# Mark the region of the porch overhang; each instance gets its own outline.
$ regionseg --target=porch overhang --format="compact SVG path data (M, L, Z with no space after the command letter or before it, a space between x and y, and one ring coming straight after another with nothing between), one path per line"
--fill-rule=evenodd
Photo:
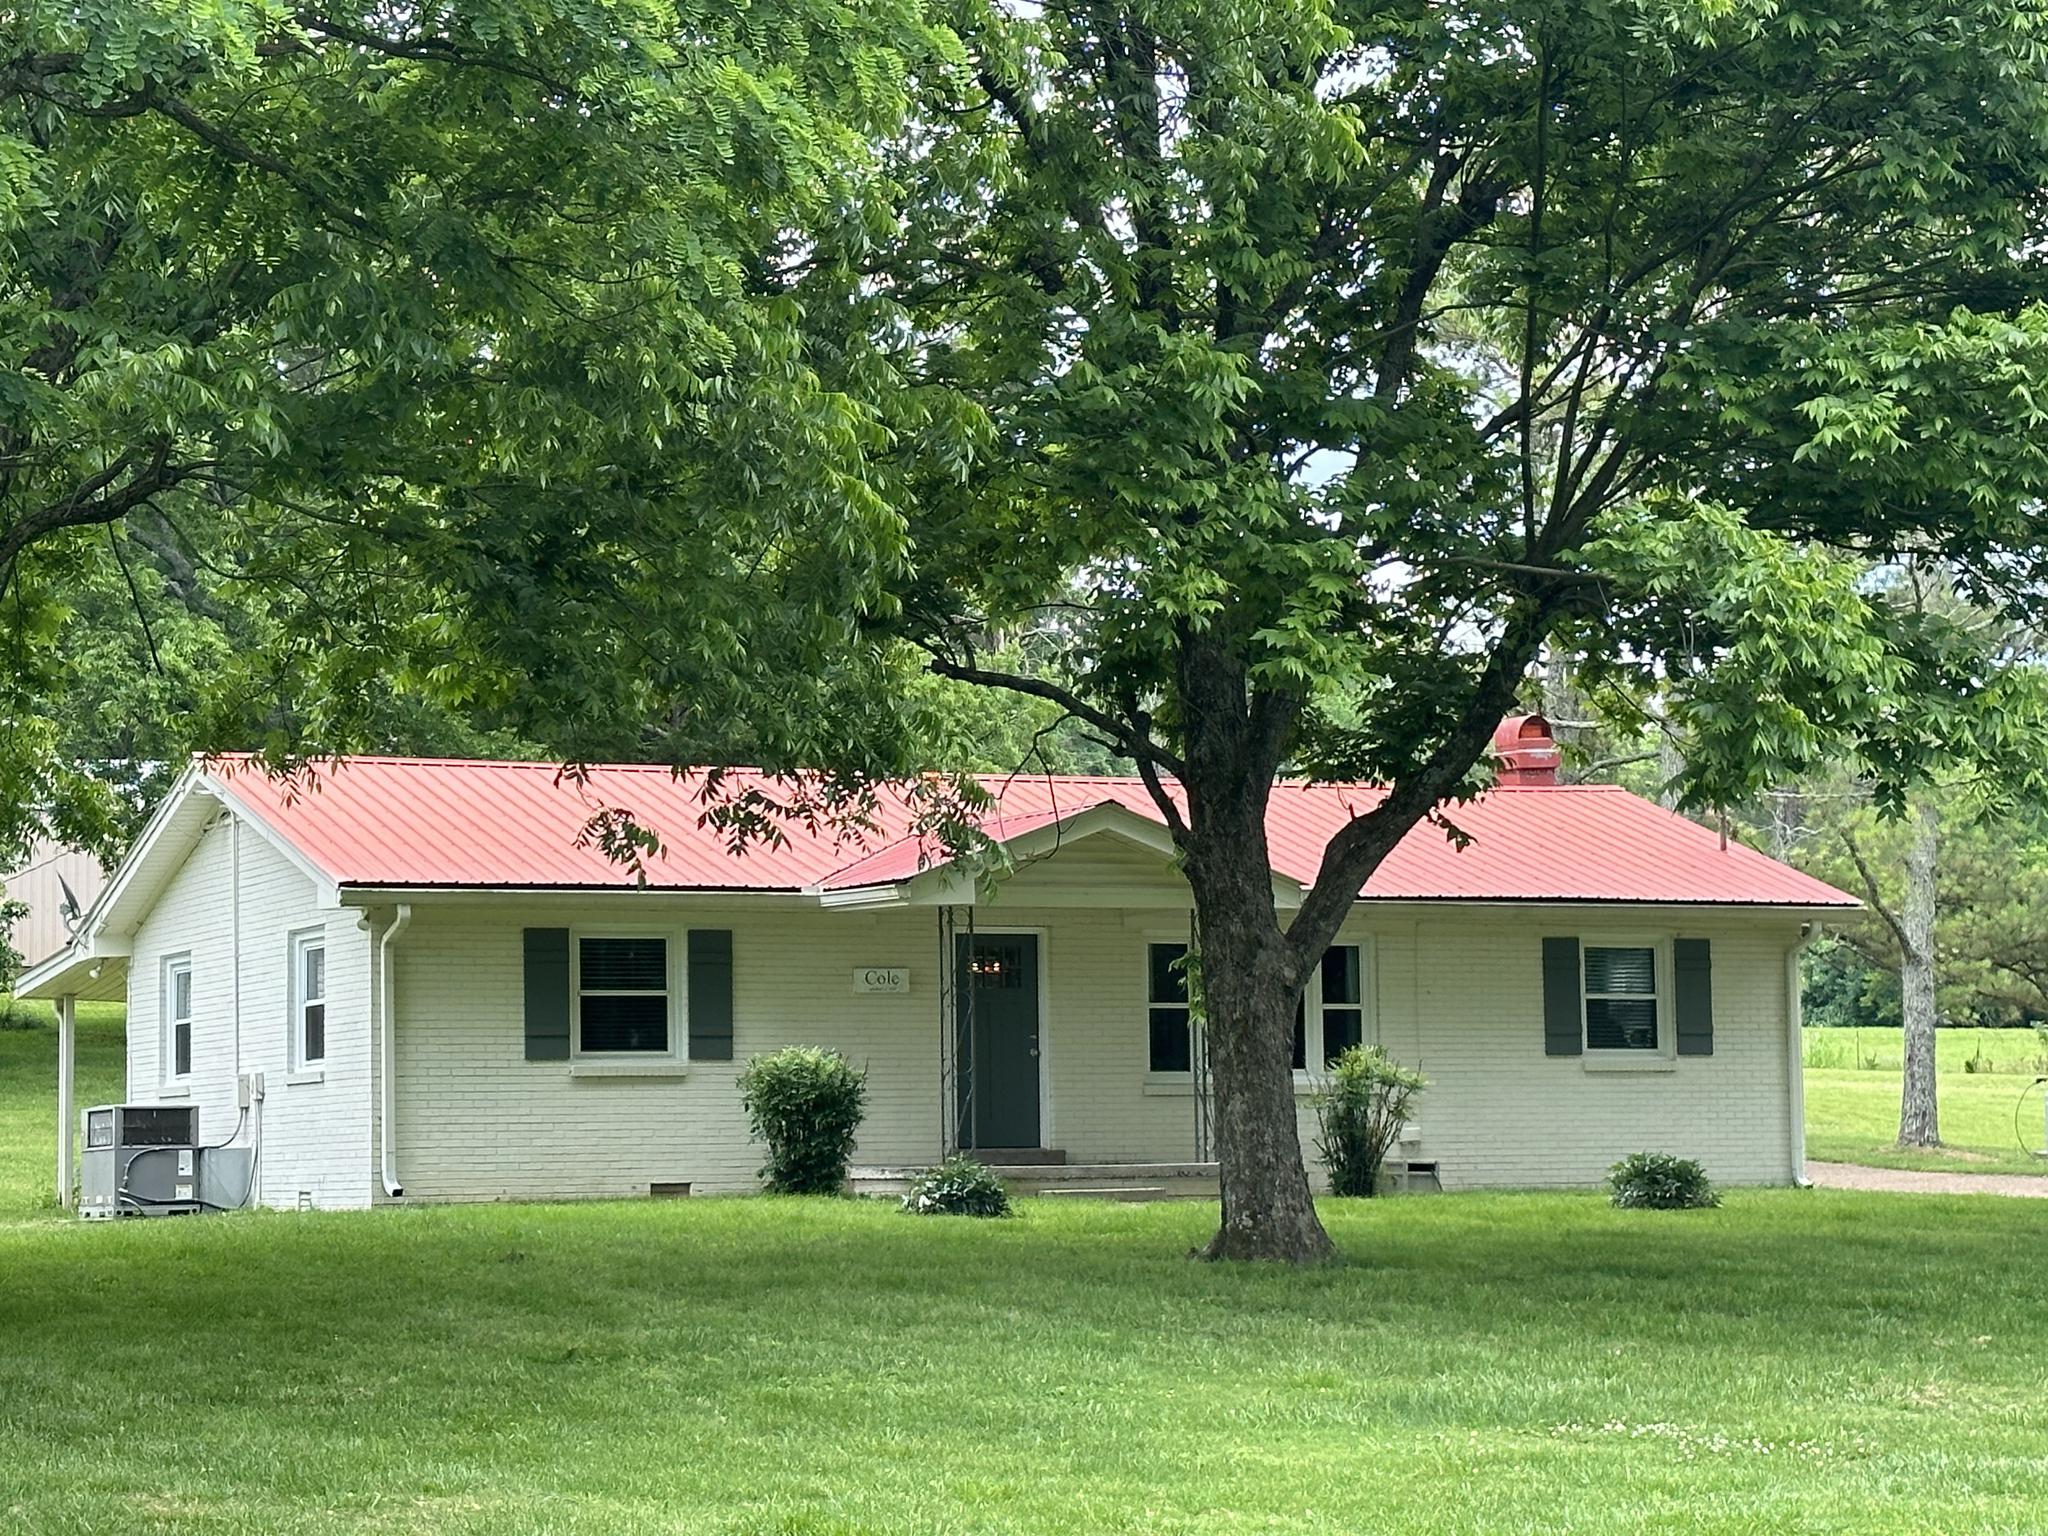
M999 898L1005 881L1063 849L1094 837L1110 838L1155 855L1174 873L1171 881L1154 884L1095 883L1034 891L1029 899L1034 906L1143 907L1186 911L1193 898L1174 864L1178 851L1166 826L1112 799L1072 811L1025 819L1026 823L988 833L996 857L990 862L908 844L897 845L858 865L813 890L821 906L836 909L978 906ZM1269 869L1275 905L1288 911L1299 906L1306 892L1299 882Z
M23 972L16 985L15 996L25 1000L54 1000L68 996L84 1001L121 1002L127 998L128 946L102 937L95 942L82 943L76 940L63 950Z

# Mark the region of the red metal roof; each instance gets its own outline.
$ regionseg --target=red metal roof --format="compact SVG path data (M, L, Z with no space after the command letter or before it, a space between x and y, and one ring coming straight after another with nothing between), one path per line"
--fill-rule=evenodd
M701 777L648 766L603 766L571 781L550 764L358 757L321 765L307 777L279 781L241 758L215 759L208 769L230 795L338 884L380 887L626 887L635 875L608 857L587 830L601 810L623 811L659 835L663 848L645 862L647 884L660 889L787 891L890 883L910 877L942 856L936 844L918 835L914 803L901 789L884 793L864 831L782 824L782 840L733 850L729 834L703 821L709 807L750 791L786 802L791 781L733 769L713 796ZM1500 788L1444 813L1471 841L1461 849L1439 827L1419 826L1405 838L1361 892L1364 899L1854 906L1854 898L1741 844L1613 786ZM998 803L983 828L1001 842L1111 801L1156 824L1163 821L1143 785L1132 778L1042 777L985 781ZM1382 792L1366 785L1277 785L1267 821L1275 872L1302 883L1312 882L1329 839L1350 815L1376 804Z

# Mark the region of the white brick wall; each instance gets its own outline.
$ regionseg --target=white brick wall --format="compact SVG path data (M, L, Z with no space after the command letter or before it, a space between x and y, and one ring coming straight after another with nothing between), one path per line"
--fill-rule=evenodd
M870 1105L856 1157L865 1163L923 1163L939 1151L937 925L934 912L839 912L789 903L652 896L632 902L632 928L665 927L679 961L688 926L729 927L735 935L735 1062L686 1064L685 1078L593 1080L523 1056L521 928L583 924L593 908L570 901L452 907L421 903L398 951L399 1166L410 1197L444 1199L641 1194L650 1181L689 1180L698 1191L752 1188L760 1150L748 1144L733 1079L746 1057L793 1040L832 1046L869 1067ZM1540 941L1546 933L1610 933L1613 924L1567 915L1444 909L1416 918L1360 915L1343 936L1370 944L1368 989L1379 1040L1429 1075L1414 1156L1439 1161L1446 1186L1590 1184L1619 1156L1645 1146L1700 1157L1723 1182L1781 1182L1791 1176L1783 962L1797 925L1772 917L1683 915L1654 928L1715 941L1716 1053L1655 1072L1605 1072L1542 1052ZM1077 1161L1184 1160L1194 1153L1194 1101L1146 1079L1144 943L1186 935L1186 913L996 906L977 921L1039 932L1046 983L1044 1138ZM908 965L913 989L906 996L854 994L851 971L867 965Z
M870 1103L856 1156L865 1163L925 1163L940 1153L939 933L934 910L831 911L796 898L715 898L648 893L598 898L420 898L409 931L396 942L398 1170L410 1198L440 1200L644 1194L652 1181L688 1181L699 1191L751 1189L761 1152L748 1142L734 1080L747 1057L792 1041L825 1044L868 1066ZM1429 1076L1411 1156L1438 1162L1447 1187L1593 1184L1624 1153L1647 1147L1699 1157L1722 1182L1782 1182L1792 1176L1785 973L1797 920L1764 914L1670 913L1643 921L1587 912L1448 908L1360 909L1341 937L1367 945L1367 1033ZM379 1188L371 1022L375 940L352 911L320 908L314 882L248 826L241 837L240 1071L265 1073L261 1201L359 1207ZM1145 943L1186 938L1185 892L1153 859L1085 845L1019 873L977 925L1037 932L1044 976L1044 1140L1079 1161L1179 1161L1195 1153L1194 1099L1146 1073ZM680 1064L683 1076L611 1079L572 1075L572 1064L524 1060L522 930L528 926L667 932L679 981L690 926L733 930L736 1060ZM1541 938L1707 937L1714 942L1715 1053L1652 1072L1613 1072L1542 1053ZM231 825L211 828L135 934L130 988L129 1097L165 1097L157 1065L161 976L166 955L192 954L195 998L194 1074L184 1093L201 1106L203 1136L224 1140L237 1121ZM287 947L292 932L319 927L329 943L328 1060L317 1078L288 1072ZM908 966L909 994L855 994L851 973L862 966ZM1117 891L1118 908L1074 905L1088 889Z
M367 939L353 912L319 907L314 882L248 825L240 829L240 1028L237 1048L234 934L234 827L225 819L215 821L138 928L131 949L127 1043L128 1096L132 1101L187 1100L200 1106L200 1134L208 1143L226 1140L238 1126L237 1072L265 1074L258 1203L292 1207L304 1195L320 1207L362 1206L371 1198L364 1153L369 1143L370 1056ZM313 929L325 934L328 967L327 1056L321 1070L293 1077L289 1070L288 944L291 934ZM163 971L165 959L181 952L192 957L194 1004L193 1071L185 1088L166 1087L159 1065Z
M869 1067L869 1110L857 1155L864 1161L930 1161L939 1144L936 918L831 913L770 899L738 904L651 895L605 907L622 915L609 922L575 901L457 907L417 904L411 929L395 944L398 1167L409 1198L445 1199L646 1194L649 1181L689 1181L699 1190L752 1188L761 1150L749 1144L734 1082L747 1057L795 1040L831 1046ZM687 928L730 928L734 935L735 1060L679 1063L684 1078L575 1078L568 1062L529 1062L524 1058L522 930L527 926L566 926L589 932L661 930L669 933L673 970L681 977ZM907 996L853 994L852 969L862 965L908 965L913 989Z
M1633 1150L1654 1149L1700 1158L1715 1179L1730 1183L1784 1183L1794 1176L1788 1104L1786 957L1799 940L1798 920L1771 915L1670 913L1645 921L1557 911L1525 914L1452 909L1408 921L1354 920L1353 927L1373 937L1380 1042L1430 1079L1417 1116L1422 1137L1412 1156L1438 1161L1448 1187L1573 1185L1597 1182L1611 1163ZM1585 1057L1548 1057L1542 1048L1541 939L1549 933L1603 939L1694 937L1712 940L1715 1031L1713 1056L1673 1058L1658 1072L1602 1072Z

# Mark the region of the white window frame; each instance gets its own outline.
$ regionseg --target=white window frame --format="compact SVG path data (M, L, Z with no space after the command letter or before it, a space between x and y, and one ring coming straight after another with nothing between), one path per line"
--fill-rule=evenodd
M315 1072L323 1070L327 1059L332 1018L325 928L314 928L291 933L288 938L288 1061L293 1072ZM312 1057L306 1050L305 1010L316 1002L323 1010L321 1055ZM318 998L307 997L305 985L305 955L315 949L322 952L322 991Z
M1139 1007L1141 1060L1147 1081L1164 1086L1192 1085L1193 1063L1198 1052L1191 1000L1184 1003L1155 1000L1151 994L1152 966L1151 948L1164 945L1189 949L1188 937L1184 931L1179 934L1151 933L1144 937L1139 953ZM1151 1012L1156 1008L1183 1008L1187 1013L1190 1065L1188 1069L1156 1069L1152 1067L1150 1044Z
M1583 933L1579 939L1579 981L1580 1043L1585 1063L1604 1068L1657 1069L1676 1061L1673 949L1672 935L1658 933ZM1588 1032L1587 1005L1592 998L1587 983L1587 956L1594 949L1651 949L1656 973L1654 994L1657 1042L1653 1049L1592 1047ZM1603 993L1600 997L1639 997L1644 995Z
M679 952L687 948L677 932L666 928L605 926L586 929L571 928L570 1042L572 1062L664 1062L680 1060L688 1032L684 983L687 969ZM666 1048L656 1051L584 1051L582 1039L582 1004L581 946L586 939L662 940L665 946ZM591 995L648 996L657 994L637 990L624 992L597 991Z
M164 1086L181 1086L189 1083L192 1076L191 1066L182 1074L176 1070L176 1032L181 1022L186 1031L188 1063L196 1062L196 978L191 953L187 951L164 956L160 969L159 1030L159 1079ZM175 1014L176 980L181 974L185 979L188 1011L182 1020Z
M1150 1011L1156 1006L1176 1006L1154 1002L1150 991L1152 946L1160 944L1187 945L1185 935L1154 931L1146 934L1138 956L1139 1016L1146 1084L1155 1091L1183 1089L1192 1082L1192 1071L1160 1071L1151 1069L1149 1049ZM1304 1024L1304 1067L1292 1071L1297 1090L1306 1091L1328 1073L1323 1056L1323 1011L1321 962L1319 957L1303 990ZM1378 1042L1376 998L1376 952L1372 934L1347 935L1342 933L1326 948L1353 947L1359 952L1360 980L1360 1044L1369 1046ZM1190 1017L1190 1055L1197 1049ZM1345 1007L1352 1005L1337 1002L1328 1006Z
M1349 947L1358 951L1359 997L1357 1003L1327 1002L1322 995L1322 956L1318 958L1304 991L1306 1012L1303 1072L1311 1078L1328 1072L1326 1045L1324 1037L1325 1012L1328 1007L1356 1007L1360 1015L1360 1046L1376 1044L1377 1032L1370 1000L1373 992L1372 949L1366 937L1348 938L1341 935L1326 949Z

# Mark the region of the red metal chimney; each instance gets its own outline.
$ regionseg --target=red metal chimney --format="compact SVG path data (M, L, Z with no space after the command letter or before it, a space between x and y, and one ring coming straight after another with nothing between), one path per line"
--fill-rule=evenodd
M1493 749L1498 762L1496 784L1502 787L1550 787L1556 785L1561 755L1548 721L1540 713L1506 717L1496 731L1493 740Z

